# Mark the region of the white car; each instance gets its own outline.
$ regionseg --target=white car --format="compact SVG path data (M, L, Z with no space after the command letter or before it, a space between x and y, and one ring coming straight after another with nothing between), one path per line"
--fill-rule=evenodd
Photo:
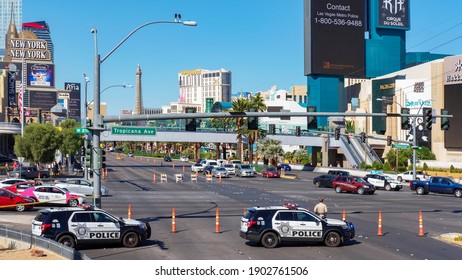
M194 172L202 172L204 168L202 165L203 164L197 163L193 164L191 167L191 171Z
M25 182L30 182L30 180L23 179L17 178L10 178L8 179L7 179L0 181L0 187L7 187L18 183Z
M92 184L90 181L83 179L75 178L71 178L73 179L68 179L61 181L59 181L54 185L61 188L66 189L70 192L79 193L85 194L86 196L90 196L94 195L94 189ZM101 186L101 196L105 196L109 195L109 191L107 187Z
M413 171L406 171L406 172L399 174L396 175L396 179L401 182L405 181L409 181L413 180ZM425 181L429 180L429 176L425 175L422 171L416 171L416 180L420 180Z
M227 170L229 175L233 175L237 174L235 172L235 168L233 164L227 163L229 164L224 164L223 168L224 167Z
M242 165L238 165L238 166L236 169L236 173L235 175L239 177L254 177L255 175L254 171L251 165L247 164L240 164Z
M186 156L182 156L180 159L181 162L188 162L189 160L190 159Z

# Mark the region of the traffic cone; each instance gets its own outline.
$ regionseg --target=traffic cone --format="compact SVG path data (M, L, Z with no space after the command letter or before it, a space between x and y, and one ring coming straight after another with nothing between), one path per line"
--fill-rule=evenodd
M247 209L245 207L243 212L244 216L247 212Z
M176 233L176 217L175 208L172 208L172 233Z
M426 236L425 235L423 227L423 218L422 211L419 211L419 236L424 237L422 236Z
M104 169L102 169L101 175L101 179L104 180L105 180L104 171Z
M41 177L40 172L40 171L38 171L38 179L40 179L40 175Z
M378 231L377 235L379 236L383 236L382 227L382 211L379 211L378 226Z
M342 221L344 221L345 223L346 219L346 210L343 210L342 217Z
M129 204L128 207L128 219L131 219L131 204Z
M185 166L183 165L182 170L183 174L185 171Z
M156 183L156 173L154 173L153 177L153 181L155 185Z
M108 168L105 168L105 176L107 179L108 175Z
M173 164L172 167L173 171L175 168L175 164Z
M220 221L219 214L219 210L217 207L216 212L216 218L215 233L221 233L220 228Z
M222 183L222 177L220 173L219 178L219 183Z

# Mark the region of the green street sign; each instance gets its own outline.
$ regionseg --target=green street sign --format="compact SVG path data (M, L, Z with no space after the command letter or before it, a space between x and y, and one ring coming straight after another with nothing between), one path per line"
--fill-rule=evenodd
M148 127L142 127L122 126L115 126L117 127L112 127L112 134L123 135L148 135L155 136L156 134L156 128Z
M410 148L410 145L406 144L392 144L392 148L402 149L406 149Z
M88 129L86 128L81 128L77 127L76 130L76 134L88 134L90 133Z

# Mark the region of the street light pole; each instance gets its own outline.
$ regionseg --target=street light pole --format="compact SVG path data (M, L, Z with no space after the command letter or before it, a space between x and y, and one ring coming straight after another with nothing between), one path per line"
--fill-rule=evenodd
M85 75L87 74L83 73L85 85L84 92L84 116L82 124L82 127L86 128L86 123L88 108L87 97L87 93L88 83L90 82L90 78ZM84 172L84 178L88 180L89 179L88 172L86 165L83 166ZM87 134L84 139L84 148L87 149L89 140Z
M193 21L181 21L181 16L176 14L174 21L154 21L143 24L133 30L121 41L105 56L101 59L98 52L97 37L97 32L96 28L91 29L91 31L94 35L94 51L95 49L94 58L94 104L93 127L91 128L93 136L93 176L94 198L94 204L101 209L101 168L96 168L98 167L100 143L100 131L105 129L98 126L102 123L102 118L100 114L100 67L103 62L137 31L142 28L149 25L162 23L171 24L180 24L188 26L197 26L197 23Z

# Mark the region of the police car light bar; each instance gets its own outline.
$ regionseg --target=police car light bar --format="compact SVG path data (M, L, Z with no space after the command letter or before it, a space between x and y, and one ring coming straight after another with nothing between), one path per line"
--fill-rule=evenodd
M286 202L282 205L285 207L291 210L297 209L299 206L298 204L290 203Z

